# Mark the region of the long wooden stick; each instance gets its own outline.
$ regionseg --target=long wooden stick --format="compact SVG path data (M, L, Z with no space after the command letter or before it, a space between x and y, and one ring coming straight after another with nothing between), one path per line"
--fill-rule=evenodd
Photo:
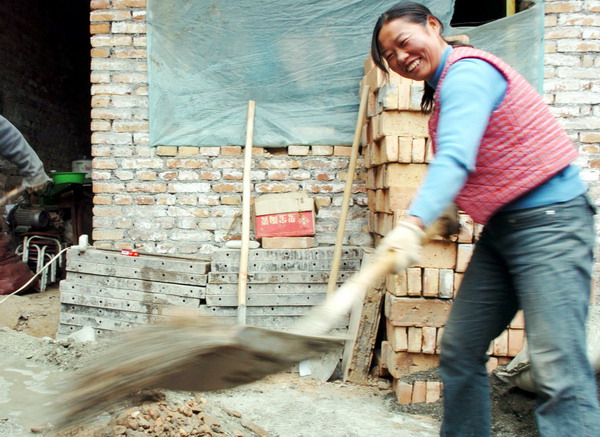
M338 227L337 230L336 243L328 282L327 291L328 296L335 291L337 281L342 250L345 227L349 205L349 201L352 190L358 152L365 115L369 90L369 86L363 86L358 113L348 169L347 174Z
M250 229L250 203L251 169L252 147L254 127L255 101L249 99L248 106L246 136L246 140L244 152L243 194L242 205L242 240L240 255L240 263L238 279L238 324L242 325L246 324L246 306L247 292L248 270L249 237Z
M11 200L26 190L26 187L22 186L17 187L13 189L7 193L1 198L0 199L0 207L4 206L6 204Z

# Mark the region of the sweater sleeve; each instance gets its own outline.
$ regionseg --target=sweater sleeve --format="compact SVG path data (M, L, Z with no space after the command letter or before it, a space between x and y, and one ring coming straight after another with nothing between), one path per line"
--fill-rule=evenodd
M9 122L6 118L0 116L0 155L17 166L20 172L23 177L31 177L40 174L43 170L43 164L41 160L16 127Z
M436 154L429 166L425 179L410 207L409 214L419 217L427 225L434 221L450 204L464 185L469 172L474 171L478 148L492 113L498 106L504 97L507 87L507 81L495 67L484 60L470 58L460 60L450 67L445 79L441 84L440 97L440 112L437 133Z

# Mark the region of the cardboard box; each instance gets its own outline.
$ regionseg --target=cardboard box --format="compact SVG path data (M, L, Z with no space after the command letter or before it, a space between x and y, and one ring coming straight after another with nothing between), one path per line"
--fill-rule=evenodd
M315 215L316 213L314 199L308 197L306 193L300 192L298 193L288 193L264 195L256 198L254 206L255 216L255 234L256 238L271 237L288 237L311 236L315 234Z

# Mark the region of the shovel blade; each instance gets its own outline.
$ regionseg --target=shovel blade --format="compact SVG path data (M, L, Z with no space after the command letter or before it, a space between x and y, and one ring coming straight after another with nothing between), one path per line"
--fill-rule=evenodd
M63 393L63 398L55 414L56 429L60 430L98 414L116 403L126 400L134 393L147 389L160 389L194 391L200 392L226 389L249 383L290 368L292 364L321 355L344 342L343 338L307 336L247 326L238 326L223 324L207 318L186 319L182 318L170 324L150 325L137 328L128 332L118 344L109 349L90 366L80 371Z

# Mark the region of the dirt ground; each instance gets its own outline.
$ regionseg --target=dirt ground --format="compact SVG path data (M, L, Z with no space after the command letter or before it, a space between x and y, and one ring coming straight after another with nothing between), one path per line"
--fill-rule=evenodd
M368 386L360 386L335 380L326 383L290 372L275 375L258 382L233 389L212 393L160 392L139 393L126 404L121 404L65 435L90 436L219 436L326 437L379 436L426 437L438 435L442 409L441 402L403 406L397 403L388 379L376 379ZM103 341L80 343L69 340L53 340L60 314L58 288L52 288L43 293L10 297L0 307L0 349L0 394L0 421L0 435L15 436L51 435L47 425L52 422L52 411L60 402L60 389L71 373L91 362L110 343ZM492 375L491 380L494 415L494 437L537 437L533 413L535 402L533 395L507 386ZM432 380L438 377L436 371L407 376L406 380Z

